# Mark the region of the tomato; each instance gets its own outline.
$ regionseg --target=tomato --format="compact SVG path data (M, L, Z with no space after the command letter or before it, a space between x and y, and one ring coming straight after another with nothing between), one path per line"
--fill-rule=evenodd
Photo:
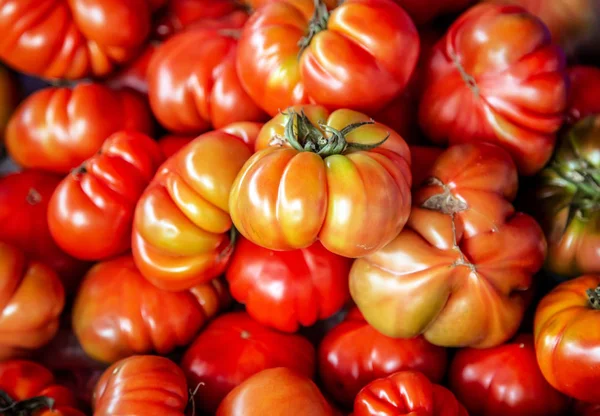
M130 355L154 352L167 355L177 347L189 344L200 329L223 308L229 305L229 296L223 283L218 280L196 286L187 291L169 292L158 289L141 276L135 266L131 256L127 255L96 264L88 273L84 279L77 294L73 308L72 319L73 330L86 353L92 358L102 362L111 363Z
M566 133L559 144L552 161L540 174L536 191L534 208L547 237L549 248L549 254L546 260L547 269L561 276L574 277L580 274L593 273L600 273L600 211L598 201L600 194L600 114L580 121Z
M233 244L230 238L231 226L228 203L231 187L237 174L245 162L251 155L250 147L243 140L257 131L255 123L241 123L224 130L218 130L201 135L166 161L142 195L136 207L132 237L132 251L137 267L148 280L161 289L176 291L190 288L200 283L209 281L223 273L233 250Z
M600 404L600 338L600 275L585 275L573 280L561 283L540 301L536 311L534 323L534 334L537 360L543 375L553 387L570 396L583 401Z
M165 416L184 416L188 400L187 384L183 372L175 363L164 357L145 355L139 355L126 358L115 363L104 372L97 384L94 394L94 416L113 416L117 415L140 416L158 415Z
M2 66L0 66L0 157L2 154L2 148L4 140L4 131L11 115L18 103L19 94L16 85L16 80L8 70Z
M570 102L567 115L567 121L572 124L579 120L592 115L600 114L600 84L600 68L588 66L575 66L568 69L570 83Z
M55 189L61 180L60 176L36 170L27 170L20 172L12 173L0 178L0 240L13 245L24 251L31 259L39 261L49 266L57 272L67 293L73 293L80 279L88 268L89 264L74 258L62 251L54 241L50 233L47 220L48 204Z
M351 264L350 260L327 251L319 242L303 249L288 251L273 251L256 245L244 238L240 238L226 273L232 295L237 301L245 305L249 314L260 323L284 332L296 332L300 326L310 326L333 315L343 307L350 297L348 289L348 276Z
M48 210L48 225L53 238L63 250L77 258L88 260L102 260L128 251L131 244L131 232L134 212L137 201L164 159L161 149L155 141L142 133L130 131L120 131L107 138L98 152L79 167L71 172L57 187L49 203Z
M60 173L67 173L97 152L106 138L118 130L134 130L149 134L152 129L151 117L146 103L136 93L126 90L113 90L101 84L93 83L81 83L72 88L61 88L49 87L36 92L21 103L11 118L6 131L6 146L10 155L19 165L29 168L37 168Z
M261 416L265 415L274 416L306 415L315 416L333 416L335 411L322 395L316 385L306 376L287 368L280 367L264 370L251 377L231 391L223 401L216 412L216 416Z
M568 398L557 391L545 380L538 367L532 335L524 334L518 336L511 342L489 349L468 349L459 350L453 359L449 372L450 388L463 405L467 408L471 416L556 416L566 414L569 403Z
M421 372L434 382L440 382L445 372L447 360L446 349L434 346L421 337L409 339L396 339L380 334L366 322L357 308L353 308L346 317L344 321L326 335L319 347L318 353L320 377L327 392L340 403L351 408L355 397L362 388L373 381L399 371L412 370Z
M346 0L330 12L324 3L318 1L316 10L313 0L272 1L257 10L250 18L243 31L239 42L237 60L237 71L244 88L252 99L273 117L281 110L296 104L319 103L331 109L348 108L373 113L383 108L405 88L414 69L419 55L419 39L417 31L408 14L391 0Z
M575 401L572 412L573 416L600 416L600 404L595 404L587 403L579 401Z
M373 381L367 385L357 394L354 404L354 411L353 416L404 415L435 416L468 416L467 412L450 391L440 385L432 383L425 375L416 371L402 371Z
M418 189L428 178L429 172L437 159L444 151L444 149L427 146L413 145L415 146L410 146L411 158L415 162L411 164L412 182L412 189Z
M474 0L428 0L426 3L421 0L395 0L398 4L404 8L412 18L417 25L421 25L429 22L435 18L441 15L459 12L463 10L476 1Z
M168 158L177 152L191 142L196 136L167 135L162 137L158 140L158 144L162 151L165 158Z
M152 12L167 1L165 0L0 0L0 33L4 34L0 47L0 58L17 70L46 78L57 78L76 79L92 76L102 76L108 74L118 65L125 63L135 55L146 40L150 32Z
M410 210L410 152L403 139L382 125L373 123L366 115L350 110L339 110L330 114L321 106L306 106L301 111L296 108L289 109L264 125L257 140L256 147L269 142L274 145L257 152L245 164L232 187L229 206L232 220L238 232L254 243L271 250L288 250L308 247L318 239L328 251L347 257L359 257L376 251L394 238L405 224ZM372 149L387 138L390 145ZM275 145L287 141L288 145Z
M311 343L300 335L281 333L264 326L250 318L245 312L233 312L218 317L205 328L185 352L181 364L192 390L197 388L196 404L202 411L213 413L226 395L235 387L253 375L265 369L277 367L291 368L306 377L312 378L315 372L315 350Z
M541 229L532 217L515 211L511 203L517 191L517 170L508 153L496 145L485 143L471 143L451 147L438 158L428 175L430 179L414 192L412 212L406 227L392 242L377 252L355 261L350 273L350 290L352 297L368 322L378 331L390 337L408 338L423 334L428 341L436 345L451 347L471 346L478 348L492 347L509 339L517 330L531 297L532 275L541 268L546 252L546 243Z
M142 53L118 71L113 74L106 80L105 84L114 89L123 89L128 88L144 95L148 94L147 74L150 61L159 44L149 43L145 48Z
M470 9L454 22L444 37L436 46L429 61L425 82L426 87L420 104L419 117L420 123L426 134L435 142L454 144L476 141L493 142L508 150L515 160L521 174L530 175L540 170L551 156L557 131L562 124L567 104L567 79L565 58L560 48L551 42L549 31L539 19L517 6L482 4Z
M33 415L38 416L84 416L85 414L77 409L77 401L73 392L67 388L57 384L53 375L50 371L41 365L31 361L23 360L8 360L0 363L0 408L5 416Z

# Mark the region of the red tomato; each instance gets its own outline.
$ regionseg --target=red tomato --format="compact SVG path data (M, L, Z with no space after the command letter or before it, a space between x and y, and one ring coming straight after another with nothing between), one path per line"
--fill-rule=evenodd
M162 151L165 158L169 158L171 156L191 142L196 136L186 136L170 135L166 135L158 140L158 144Z
M600 68L588 66L575 66L568 69L570 83L570 102L567 115L567 121L571 124L589 116L600 114Z
M115 363L106 370L98 382L94 394L94 416L114 416L118 415L139 416L184 416L188 400L187 384L183 372L175 363L164 357L143 355L139 355L126 358Z
M600 404L594 404L578 401L576 401L573 406L572 412L573 416L600 416Z
M134 263L130 255L99 263L94 266L83 280L74 303L72 318L73 330L86 353L92 358L102 362L111 363L130 355L154 352L167 355L177 347L189 344L200 329L223 308L229 305L229 296L223 283L218 280L196 286L187 291L175 292L168 292L158 289L141 276Z
M8 70L2 66L0 66L0 155L1 155L4 139L4 131L11 115L18 103L18 92L16 80Z
M299 335L281 333L260 324L252 319L245 312L233 312L218 317L205 328L187 350L180 364L186 374L190 387L197 390L197 406L204 411L214 413L222 400L232 389L253 375L265 369L279 367L291 368L306 377L312 378L315 371L315 351L311 343Z
M32 259L46 264L56 271L64 285L66 292L70 293L74 291L79 281L89 266L88 263L78 260L63 252L54 241L50 233L47 220L48 203L56 187L61 181L61 177L56 175L34 170L26 170L22 172L8 174L0 179L0 240L13 245L24 251Z
M112 88L117 89L122 89L129 88L141 94L147 95L148 91L147 73L150 61L158 46L157 44L149 42L142 53L120 70L112 75L105 83Z
M394 1L404 8L412 18L417 25L421 25L429 22L438 16L462 11L476 1L474 0L430 0L426 1L420 0L396 0Z
M63 250L77 258L88 260L100 260L124 253L130 249L133 218L136 203L164 159L161 149L155 141L144 134L131 131L120 131L107 138L98 152L79 167L71 172L58 186L49 203L48 210L48 225L53 238Z
M486 141L498 144L510 152L522 174L529 175L541 169L551 156L557 131L562 124L567 103L567 81L565 57L560 48L552 43L548 30L539 19L517 6L482 4L472 8L453 23L443 39L436 46L430 59L425 80L426 87L420 105L419 121L427 135L436 142L454 144L475 141Z
M540 301L536 311L534 323L534 332L537 361L544 376L553 387L570 396L583 401L600 404L600 332L600 275L585 275L560 284Z
M320 377L327 392L340 403L351 408L358 392L365 386L375 380L399 371L412 370L421 372L434 382L440 382L445 372L447 361L446 349L431 344L422 337L407 339L393 339L379 333L366 322L357 308L353 308L343 322L329 332L320 344L318 353Z
M4 415L66 416L85 416L85 414L77 409L77 401L72 391L63 386L56 384L53 374L47 369L41 365L31 361L21 360L12 360L0 362L0 409Z
M101 76L110 73L116 66L125 62L134 56L146 40L150 32L150 25L153 11L166 2L165 0L0 0L0 32L4 35L0 45L0 58L18 70L47 78L57 78L76 79L91 76Z
M426 416L468 416L467 412L450 391L443 387L433 383L422 373L414 371L402 371L373 381L366 386L357 394L354 404L354 411L353 416L405 415Z
M414 69L419 55L419 38L415 27L407 13L391 0L346 0L329 13L324 3L319 2L316 10L313 0L287 0L267 3L253 14L244 28L239 44L237 59L237 71L244 89L271 116L292 105L316 102L331 109L348 108L374 113L383 108L405 88Z
M412 182L412 188L417 189L423 185L423 182L429 178L429 173L438 158L445 150L437 147L423 146L410 146L411 158L414 162L411 164Z
M304 249L288 251L273 251L254 244L242 237L238 242L226 274L232 295L237 301L245 305L249 314L261 324L286 332L296 332L300 326L311 326L319 320L325 319L333 315L343 307L350 297L348 289L348 277L351 261L328 251L318 242Z
M528 334L519 336L509 343L489 349L473 349L469 348L458 351L454 357L449 372L450 388L459 400L467 409L471 416L557 416L566 414L569 403L569 399L554 389L544 378L538 366L532 336Z
M290 416L294 415L301 416L334 416L336 412L321 394L317 386L307 377L290 369L281 367L264 370L251 377L231 391L223 401L216 412L216 416Z
M113 90L101 84L83 83L71 88L61 88L49 87L36 92L21 103L9 122L6 132L6 147L11 157L22 167L37 168L62 173L67 173L97 152L106 138L118 130L132 130L150 134L152 127L151 116L146 104L137 93L126 90Z

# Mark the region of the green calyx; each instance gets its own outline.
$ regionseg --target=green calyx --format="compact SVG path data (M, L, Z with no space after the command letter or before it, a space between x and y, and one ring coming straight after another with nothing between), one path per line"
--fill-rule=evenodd
M600 310L600 286L599 286L594 289L590 289L586 290L586 294L588 297L588 301L591 308L596 310Z
M377 147L384 143L389 137L389 134L380 142L372 144L363 144L348 142L346 139L346 135L360 127L365 125L374 124L374 120L349 124L341 130L336 129L323 123L319 123L320 129L312 124L304 112L298 113L292 111L289 113L283 113L289 116L285 126L285 138L293 148L299 151L313 152L323 157L344 153L353 150L369 150Z
M326 29L328 21L330 15L326 5L320 0L314 0L314 7L315 5L313 16L309 22L307 34L299 40L298 45L300 48L298 55L299 58L302 53L310 44L314 36L318 33Z
M53 409L54 403L54 399L43 396L34 397L26 400L18 401L13 400L6 392L0 390L0 415L9 416L30 416L43 409Z

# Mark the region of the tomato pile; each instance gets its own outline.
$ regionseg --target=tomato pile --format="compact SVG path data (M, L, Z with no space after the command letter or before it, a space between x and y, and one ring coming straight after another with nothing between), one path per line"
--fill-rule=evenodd
M0 415L7 416L464 416L600 416L600 0L0 0Z

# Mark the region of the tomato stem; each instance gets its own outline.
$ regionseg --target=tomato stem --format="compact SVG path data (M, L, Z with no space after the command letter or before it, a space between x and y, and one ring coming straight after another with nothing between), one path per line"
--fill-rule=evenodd
M18 401L13 400L5 391L0 390L0 414L7 416L26 416L34 414L39 410L46 408L52 410L54 405L54 399L43 396L38 396L27 399L26 400Z
M34 188L30 188L26 197L26 202L31 205L36 205L42 201L42 197L40 193Z
M299 40L298 45L300 48L298 55L298 59L303 52L310 44L314 36L321 31L326 29L329 17L329 12L325 3L320 0L314 0L314 12L312 17L309 22L308 27L307 34Z
M440 186L442 188L442 192L431 196L421 204L422 208L438 211L445 214L452 215L464 211L468 208L467 204L452 194L449 187L438 179L436 178L432 178L425 184L428 185Z
M591 289L586 290L586 295L588 296L588 300L591 307L596 310L600 310L600 285L594 289L589 288Z

